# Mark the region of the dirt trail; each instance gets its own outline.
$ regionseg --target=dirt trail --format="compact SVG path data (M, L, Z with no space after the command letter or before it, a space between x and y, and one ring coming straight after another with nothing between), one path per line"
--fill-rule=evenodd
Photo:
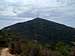
M3 48L0 53L0 56L17 56L15 55L10 54L8 50L10 49L8 48Z

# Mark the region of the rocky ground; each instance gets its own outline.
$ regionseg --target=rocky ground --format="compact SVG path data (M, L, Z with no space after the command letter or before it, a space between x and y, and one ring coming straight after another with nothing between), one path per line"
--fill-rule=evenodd
M9 48L2 48L0 51L0 56L17 56L15 54L13 55L9 53Z

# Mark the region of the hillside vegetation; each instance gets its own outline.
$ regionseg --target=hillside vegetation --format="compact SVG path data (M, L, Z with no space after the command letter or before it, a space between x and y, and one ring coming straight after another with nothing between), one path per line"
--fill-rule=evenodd
M39 18L37 18L26 22L20 23L6 27L1 30L0 31L0 47L3 48L7 48L5 47L9 48L13 47L14 52L9 52L11 53L15 53L16 55L16 53L20 55L21 56L74 56L75 54L75 49L74 45L75 37L75 29L64 25L60 24L54 22Z

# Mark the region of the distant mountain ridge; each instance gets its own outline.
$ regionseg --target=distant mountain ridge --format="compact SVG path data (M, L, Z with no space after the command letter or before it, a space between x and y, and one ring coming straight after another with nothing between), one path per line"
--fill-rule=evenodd
M9 33L12 32L20 33L16 36L21 38L24 39L37 40L37 41L42 42L47 42L48 43L58 41L68 41L66 42L71 41L74 39L75 35L75 28L73 28L60 24L50 21L40 18L35 18L35 19L25 22L19 23L6 27L3 29L1 30Z

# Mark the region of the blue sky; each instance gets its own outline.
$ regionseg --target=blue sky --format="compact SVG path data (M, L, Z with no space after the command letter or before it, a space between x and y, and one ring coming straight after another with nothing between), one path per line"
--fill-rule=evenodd
M31 20L33 18L38 17L36 16L43 18L57 22L63 24L73 27L75 27L75 0L36 0L38 1L34 0L0 0L0 29L7 26L20 22Z

